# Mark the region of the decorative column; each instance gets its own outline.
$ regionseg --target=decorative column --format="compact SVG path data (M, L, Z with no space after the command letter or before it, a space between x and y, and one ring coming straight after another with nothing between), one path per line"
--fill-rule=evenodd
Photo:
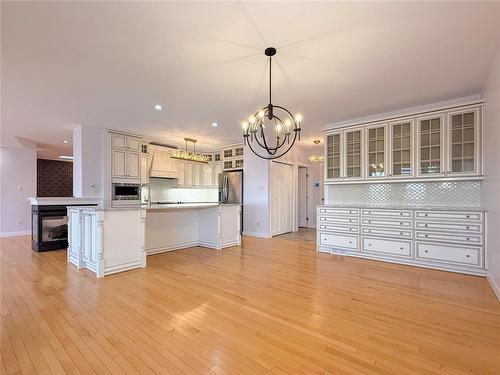
M140 245L141 263L141 268L145 268L146 266L146 257L145 240L145 236L146 216L146 211L145 209L141 209L141 241Z
M96 215L97 215L98 226L97 229L98 242L97 257L97 263L96 267L97 277L100 278L104 276L104 237L104 229L105 211L97 211Z
M222 212L222 207L219 203L218 210L218 214L217 218L218 222L217 244L217 250L221 250L222 248L222 218L221 220Z

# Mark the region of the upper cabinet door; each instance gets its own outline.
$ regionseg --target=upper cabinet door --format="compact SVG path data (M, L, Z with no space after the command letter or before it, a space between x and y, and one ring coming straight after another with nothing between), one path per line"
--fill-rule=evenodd
M115 149L113 150L112 151L112 177L117 178L122 178L127 177L127 153L125 150Z
M479 109L471 109L471 110L449 113L448 116L448 166L447 173L454 175L473 175L480 173L478 139L480 138L479 125Z
M140 140L139 138L131 137L127 137L127 148L132 151L140 151L140 144L141 146Z
M389 125L390 129L390 148L392 154L388 155L391 159L389 176L396 178L400 177L405 178L414 176L413 149L413 120L401 121L403 122L392 123Z
M120 134L111 134L111 136L112 148L119 149L126 149L127 147L127 136Z
M132 178L136 178L140 179L140 154L137 152L128 152L128 177Z
M345 156L345 172L344 179L359 179L363 177L362 162L362 136L363 132L361 128L360 130L345 131L344 134Z
M365 163L365 170L367 178L381 178L386 177L387 173L386 152L386 125L379 125L371 127L367 127L365 134L366 134L367 148L367 163Z
M325 173L326 179L331 180L340 180L343 176L342 166L341 137L341 132L326 135L325 150L326 157L325 168Z
M443 161L444 157L444 115L436 115L423 118L419 118L417 121L418 144L417 155L417 172L419 177L436 177L444 174L444 170L445 166Z

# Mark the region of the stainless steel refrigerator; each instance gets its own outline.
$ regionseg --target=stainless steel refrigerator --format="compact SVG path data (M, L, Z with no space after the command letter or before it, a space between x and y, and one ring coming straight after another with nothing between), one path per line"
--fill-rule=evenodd
M228 204L241 204L240 221L240 230L243 231L243 170L238 170L236 171L231 171L223 172L218 175L219 197L219 203Z

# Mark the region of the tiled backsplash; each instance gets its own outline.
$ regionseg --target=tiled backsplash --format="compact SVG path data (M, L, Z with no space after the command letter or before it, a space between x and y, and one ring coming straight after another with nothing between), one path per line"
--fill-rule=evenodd
M150 186L151 192L151 202L165 201L174 202L180 201L183 202L218 202L218 187L177 187L177 186L174 180L162 179L151 180ZM147 196L147 191L145 190L143 195Z
M453 181L451 182L406 182L336 185L325 185L325 204L362 204L385 205L422 205L452 207L460 206L475 207L481 207L480 193L481 185L480 181Z

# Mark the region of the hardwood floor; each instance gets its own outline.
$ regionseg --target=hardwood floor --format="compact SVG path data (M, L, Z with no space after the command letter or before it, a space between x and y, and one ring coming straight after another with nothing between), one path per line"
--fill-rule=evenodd
M244 238L242 247L217 252L209 249L195 248L148 257L148 268L96 279L90 272L79 271L67 265L65 251L36 254L30 251L29 237L1 238L1 373L69 373L73 374L114 373L217 374L308 373L351 374L498 374L500 370L500 306L484 278L316 253L314 244L277 238L271 240Z

